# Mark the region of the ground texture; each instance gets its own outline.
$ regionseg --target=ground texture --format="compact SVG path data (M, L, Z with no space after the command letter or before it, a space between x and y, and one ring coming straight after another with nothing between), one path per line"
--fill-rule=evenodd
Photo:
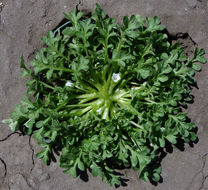
M28 63L31 60L36 52L40 49L42 45L40 37L56 27L63 18L63 12L69 11L76 7L81 10L87 11L91 11L96 1L92 0L4 0L0 0L0 120L8 118L14 107L24 95L25 90L24 85L24 81L20 80L19 59L22 53ZM194 89L195 102L188 106L187 112L192 121L197 124L199 141L191 146L186 144L179 149L175 147L167 149L167 154L162 161L162 174L163 182L154 185L150 183L146 183L138 179L137 173L129 169L120 171L128 181L118 189L135 190L208 190L208 101L208 64L202 67L202 72L197 74L198 89ZM101 182L100 178L95 178L90 175L82 177L85 181L80 178L74 179L67 175L63 174L57 163L53 163L49 166L44 166L41 160L35 158L34 154L39 150L38 145L30 138L17 133L12 134L5 125L0 124L1 129L0 136L0 190L78 190L82 189L87 190L105 190L116 189L105 183ZM120 22L124 15L139 14L142 16L152 16L157 15L166 26L173 39L178 40L187 48L188 53L191 53L194 47L204 48L208 54L208 4L207 0L148 0L122 0L118 1L114 0L99 0L101 5L109 16L114 17Z

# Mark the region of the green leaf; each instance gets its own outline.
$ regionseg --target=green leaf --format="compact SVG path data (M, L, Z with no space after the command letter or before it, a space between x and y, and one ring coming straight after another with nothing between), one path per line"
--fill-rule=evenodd
M28 120L24 125L25 126L29 129L28 132L29 135L30 133L31 135L32 131L35 121L36 120L32 118Z
M13 121L12 119L5 119L1 121L3 122L1 123L8 124L8 125L14 122Z
M38 158L41 158L45 156L46 155L46 151L44 150L41 151L36 154L37 159Z
M194 70L199 71L201 70L201 67L199 65L195 64L193 64L192 67Z
M77 77L80 77L81 76L81 72L83 71L87 71L89 69L89 65L87 64L89 64L89 60L84 57L81 57L79 62L78 63L74 62L70 65L72 65L72 70L74 71L74 75Z
M164 69L163 68L162 73L165 74L169 74L172 70L172 69L169 65Z
M120 177L115 175L111 175L110 184L110 186L116 185L120 185L121 184Z
M2 120L2 123L8 124L12 132L13 131L14 132L18 130L18 122L17 121L13 121L13 119L4 119L6 120Z
M78 168L82 171L86 170L85 169L85 167L82 161L80 160L78 160Z
M159 138L159 141L160 145L162 148L165 147L165 142L164 138Z
M46 69L44 68L46 67L42 67L40 66L41 67L36 66L35 68L34 66L34 74L36 75L40 72Z
M186 115L184 113L180 113L176 115L177 119L182 120L180 121L185 121L186 119Z
M48 70L46 74L48 80L49 79L52 77L53 72L52 68L51 70Z
M149 181L149 175L148 171L144 171L146 172L142 172L140 175L140 178L144 180L145 182Z
M27 76L29 76L29 74L26 70L22 70L24 71L21 71L21 79Z
M104 175L103 174L103 173L100 167L99 167L94 161L90 167L92 170L92 175L95 177L99 175L100 176Z
M69 169L69 172L72 177L75 178L77 177L76 167L73 167Z
M159 31L163 30L165 28L164 25L161 25L160 22L159 18L156 16L153 18L151 18L147 17L147 27L146 31L150 32Z
M195 133L191 132L190 135L191 133L191 140L194 141L198 138L197 137Z
M133 167L136 167L138 162L139 161L135 152L130 152L132 153L131 158L130 156L131 162Z
M142 174L142 173L145 168L151 161L150 155L149 157L146 153L146 151L142 151L144 152L139 152L141 153L137 154L139 160L140 170L140 174Z
M158 182L160 179L160 175L158 173L154 173L153 176L154 181Z
M173 144L176 144L177 142L176 138L178 138L172 134L170 134L165 137L167 140Z
M69 174L70 172L70 168L68 168L64 170L63 173L65 174Z
M158 79L160 82L164 82L168 81L168 77L164 75L162 75L158 77Z
M24 61L23 54L21 57L20 64L20 68L26 69L27 71L26 65L25 67Z
M206 63L206 60L203 56L205 53L204 49L197 50L199 49L197 48L195 48L194 53L194 58L193 56L192 62L197 62Z
M173 106L177 106L177 102L173 99L168 102Z
M140 73L142 78L145 79L147 79L149 77L150 73L150 71L149 70L141 69L140 68L139 73Z

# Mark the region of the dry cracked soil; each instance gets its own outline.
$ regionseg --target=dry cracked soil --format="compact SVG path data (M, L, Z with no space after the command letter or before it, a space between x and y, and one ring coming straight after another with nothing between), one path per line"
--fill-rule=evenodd
M63 19L63 13L75 8L89 12L93 9L96 1L91 0L0 0L0 120L8 118L13 109L14 105L18 103L25 93L24 80L20 80L20 75L19 60L22 53L27 63L31 60L36 52L40 49L42 45L40 37L46 35L47 31L54 29ZM196 75L198 87L192 91L195 98L194 103L189 105L186 111L193 122L197 123L199 140L196 144L170 148L162 161L162 182L157 184L146 183L138 179L137 173L129 169L122 170L123 177L127 179L126 183L119 187L119 190L208 190L208 64L202 65L202 71ZM67 175L63 174L57 163L53 163L49 166L44 166L41 160L37 159L34 155L39 149L37 143L31 138L26 136L22 136L21 133L11 133L7 126L0 123L0 190L78 190L82 189L87 190L106 190L115 189L115 187L110 187L107 183L101 182L100 178L95 178L90 175L75 179ZM204 48L207 53L205 58L208 58L208 0L136 0L97 0L109 16L114 17L120 22L124 15L139 14L142 16L153 16L157 15L166 26L168 31L173 38L180 41L186 48L189 53L192 53L194 47Z

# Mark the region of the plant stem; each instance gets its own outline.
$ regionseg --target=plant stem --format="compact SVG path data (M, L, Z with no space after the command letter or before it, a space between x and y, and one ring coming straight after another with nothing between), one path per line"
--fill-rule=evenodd
M46 87L50 89L54 90L55 88L39 80L37 81L42 84Z

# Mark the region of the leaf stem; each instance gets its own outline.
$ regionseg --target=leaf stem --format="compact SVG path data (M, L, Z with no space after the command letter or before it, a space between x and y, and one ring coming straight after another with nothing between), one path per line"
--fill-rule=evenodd
M141 129L145 129L140 125L139 125L136 123L132 121L130 121L130 123L137 127Z
M42 84L46 87L50 89L54 90L55 88L47 84L46 83L39 80L37 81Z
M61 67L56 67L44 65L41 65L43 69L49 69L58 71L62 71L71 73L74 71L72 70L67 68Z

